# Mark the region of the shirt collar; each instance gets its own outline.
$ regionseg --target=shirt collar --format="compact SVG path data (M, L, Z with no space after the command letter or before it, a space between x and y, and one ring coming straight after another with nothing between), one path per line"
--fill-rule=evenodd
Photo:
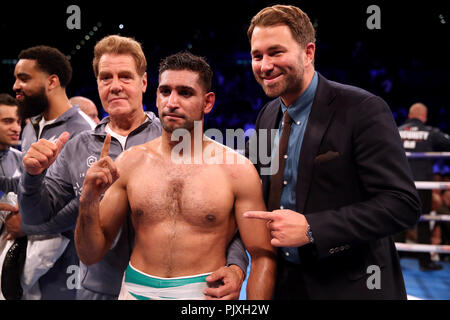
M57 123L59 122L66 121L79 111L80 109L78 105L74 105L57 118L56 119L55 118L53 123ZM43 118L43 114L41 114L30 118L31 122L34 124L38 124Z
M424 124L420 119L416 118L410 118L406 120L405 123L410 124L416 124L416 125L420 124Z
M0 150L0 159L3 159L8 153L10 149L11 148L7 148L4 150Z
M94 134L101 135L106 135L106 127L109 123L110 121L110 117L109 115L105 117L96 125L96 126L94 130ZM147 112L144 112L147 118L146 119L143 123L139 126L135 130L140 128L145 125L145 126L153 122L152 117L153 113L149 111L145 111Z
M280 97L282 112L284 113L287 109L289 113L294 122L298 122L302 120L302 118L308 110L310 110L316 91L318 83L318 77L317 72L315 72L311 82L303 94L299 97L296 100L288 109L285 105Z

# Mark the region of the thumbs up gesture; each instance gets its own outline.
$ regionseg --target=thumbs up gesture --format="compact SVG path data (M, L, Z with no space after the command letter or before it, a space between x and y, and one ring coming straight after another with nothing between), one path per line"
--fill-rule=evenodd
M118 169L116 165L110 157L108 156L111 142L111 136L107 133L101 152L100 159L91 166L87 172L83 184L82 191L84 195L88 194L94 197L99 197L103 193L119 178L119 174Z
M39 175L51 165L56 159L59 153L65 144L68 140L71 135L67 132L63 132L59 137L55 143L53 143L45 139L41 139L31 145L31 147L23 158L23 162L25 170L31 175Z

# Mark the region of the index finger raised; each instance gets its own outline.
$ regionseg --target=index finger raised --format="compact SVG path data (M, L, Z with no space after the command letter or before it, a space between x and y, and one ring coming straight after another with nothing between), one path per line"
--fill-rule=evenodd
M252 218L266 220L274 220L276 216L276 214L272 212L262 211L248 211L243 214L243 216L246 218Z
M111 135L108 133L106 136L101 152L100 157L101 158L107 157L109 153L111 141Z

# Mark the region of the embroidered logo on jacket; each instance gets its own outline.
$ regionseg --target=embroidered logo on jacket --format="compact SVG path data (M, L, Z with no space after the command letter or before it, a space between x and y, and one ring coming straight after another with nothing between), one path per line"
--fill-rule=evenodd
M91 167L93 163L97 162L97 157L91 155L91 157L90 155L87 159L87 166L90 168Z

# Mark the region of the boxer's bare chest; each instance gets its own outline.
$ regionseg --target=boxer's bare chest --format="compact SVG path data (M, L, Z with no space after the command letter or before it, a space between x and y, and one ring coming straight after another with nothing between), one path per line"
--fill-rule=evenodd
M216 165L177 165L161 161L154 161L150 163L145 163L134 169L128 181L127 188L128 198L134 219L140 223L149 225L160 223L164 221L183 221L192 226L205 227L211 227L218 226L227 219L232 212L234 204L233 188L227 176L227 172Z

